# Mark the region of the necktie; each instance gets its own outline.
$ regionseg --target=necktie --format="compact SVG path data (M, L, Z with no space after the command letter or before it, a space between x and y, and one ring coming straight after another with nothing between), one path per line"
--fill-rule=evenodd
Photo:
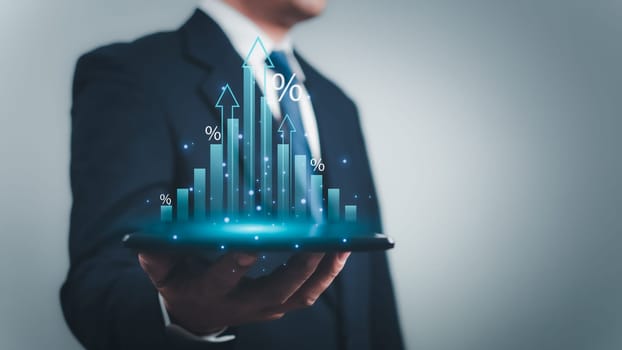
M279 103L281 111L281 136L285 139L279 139L279 143L288 142L290 146L295 168L299 170L303 167L304 171L294 171L294 184L290 188L294 188L294 192L301 190L295 184L300 183L307 184L303 187L308 188L310 183L311 169L309 165L311 158L311 153L305 132L299 102L294 100L286 93ZM295 193L293 205L296 209L296 216L306 218L309 212L313 220L317 223L321 222L322 218L321 205L321 198L316 198L307 191L304 195L302 200L299 199L299 195ZM291 86L302 85L302 84L295 75L289 63L288 58L286 53L282 51L273 51L269 56L274 66L274 72L283 75L284 83L291 81ZM296 167L296 157L301 163L303 159L304 155L304 166L300 167ZM287 117L290 122L285 120Z

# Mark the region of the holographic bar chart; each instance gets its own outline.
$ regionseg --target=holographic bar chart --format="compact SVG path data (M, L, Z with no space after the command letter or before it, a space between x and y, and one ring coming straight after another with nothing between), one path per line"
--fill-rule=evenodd
M297 132L289 115L279 116L277 111L272 111L265 94L268 88L266 70L274 67L261 41L257 38L242 66L243 75L242 104L238 103L235 93L229 84L222 86L219 97L215 104L216 109L220 111L220 123L216 122L205 127L204 134L208 136L209 158L194 168L192 181L174 190L174 205L169 193L161 193L160 221L164 223L194 221L207 221L215 223L242 222L247 219L261 218L283 223L294 220L321 223L357 222L357 206L349 203L343 206L341 189L337 187L326 188L324 174L325 166L321 158L316 158L308 154L298 154L300 149L300 138L306 137L303 132ZM273 88L280 92L279 101L289 92L289 98L296 103L301 97L293 93L296 87L293 76L288 80L283 74L275 73L278 83L273 83ZM236 110L242 106L242 118L236 117ZM258 71L263 74L263 81L254 78ZM257 90L257 81L262 84ZM280 135L277 142L274 135ZM257 54L261 57L252 60ZM256 108L256 97L259 103Z

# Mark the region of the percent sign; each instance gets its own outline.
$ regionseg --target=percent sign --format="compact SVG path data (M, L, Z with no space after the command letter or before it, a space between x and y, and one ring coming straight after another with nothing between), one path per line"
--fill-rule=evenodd
M171 205L172 202L170 197L169 194L160 194L160 200L162 203L162 205Z
M280 92L278 99L280 103L285 94L289 92L289 97L291 100L296 102L300 100L302 96L302 87L298 84L292 84L296 76L294 72L287 83L283 74L278 73L273 76L272 82L275 89Z
M208 137L209 142L210 141L214 140L216 141L220 141L222 136L220 131L218 130L218 126L213 126L215 127L210 126L206 126L205 129L205 133Z
M325 166L321 158L317 159L313 158L314 159L311 159L310 163L313 168L314 171L318 171L322 172L325 170Z

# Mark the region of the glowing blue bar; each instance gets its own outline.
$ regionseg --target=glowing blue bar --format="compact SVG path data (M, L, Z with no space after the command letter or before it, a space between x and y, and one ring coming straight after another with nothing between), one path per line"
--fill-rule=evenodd
M163 205L160 207L161 211L161 222L172 222L173 220L173 207L169 205Z
M194 168L194 184L193 188L194 202L194 220L201 220L205 219L206 211L206 192L205 188L206 184L206 169L202 168Z
M217 218L222 214L224 198L223 193L223 144L211 144L210 147L210 215Z
M228 211L230 216L235 216L238 214L239 206L239 148L239 119L227 119L227 167L229 187L228 196Z
M345 221L348 222L356 222L357 216L357 206L355 205L345 205Z
M318 222L322 222L323 218L323 175L311 175L311 183L310 185L311 189L309 199L309 203L310 213L313 218Z
M177 188L177 207L176 205L177 212L177 221L188 221L189 211L188 199L189 195L189 190L187 189Z
M294 158L295 167L294 171L295 185L295 201L295 213L297 218L305 218L307 205L306 206L307 188L307 159L306 155L295 155Z
M271 212L272 204L272 193L271 189L272 185L272 169L271 165L272 161L272 114L265 100L265 96L260 98L261 112L260 118L261 128L261 159L260 161L262 165L261 184L261 189L262 205L264 212L269 213Z
M340 196L340 190L335 188L329 188L327 192L328 202L328 218L329 222L338 222L340 217L340 210L339 206Z
M245 200L245 206L248 211L252 212L254 205L253 197L248 193L256 191L255 184L255 167L254 163L255 153L255 97L255 82L252 67L244 68L244 81L243 92L244 96L243 109L243 125L244 129L243 146L243 161L244 167L243 174L243 192Z
M279 217L284 218L289 216L290 206L290 184L289 163L290 155L289 144L277 144L277 160L278 164L277 175L278 199L278 203Z

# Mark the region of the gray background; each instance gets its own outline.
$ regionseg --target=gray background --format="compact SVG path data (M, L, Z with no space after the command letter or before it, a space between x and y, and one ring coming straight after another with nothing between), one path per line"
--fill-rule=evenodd
M394 236L398 243L391 256L403 328L409 349L622 349L622 212L622 138L622 2L613 0L465 1L334 1L324 16L296 29L296 43L302 52L359 102L381 197L387 232ZM1 1L0 19L0 149L1 155L0 208L3 240L0 246L0 349L79 349L63 321L57 295L68 263L66 248L70 191L68 186L70 81L75 60L83 51L111 41L128 40L155 30L175 28L190 14L195 1L135 0Z

